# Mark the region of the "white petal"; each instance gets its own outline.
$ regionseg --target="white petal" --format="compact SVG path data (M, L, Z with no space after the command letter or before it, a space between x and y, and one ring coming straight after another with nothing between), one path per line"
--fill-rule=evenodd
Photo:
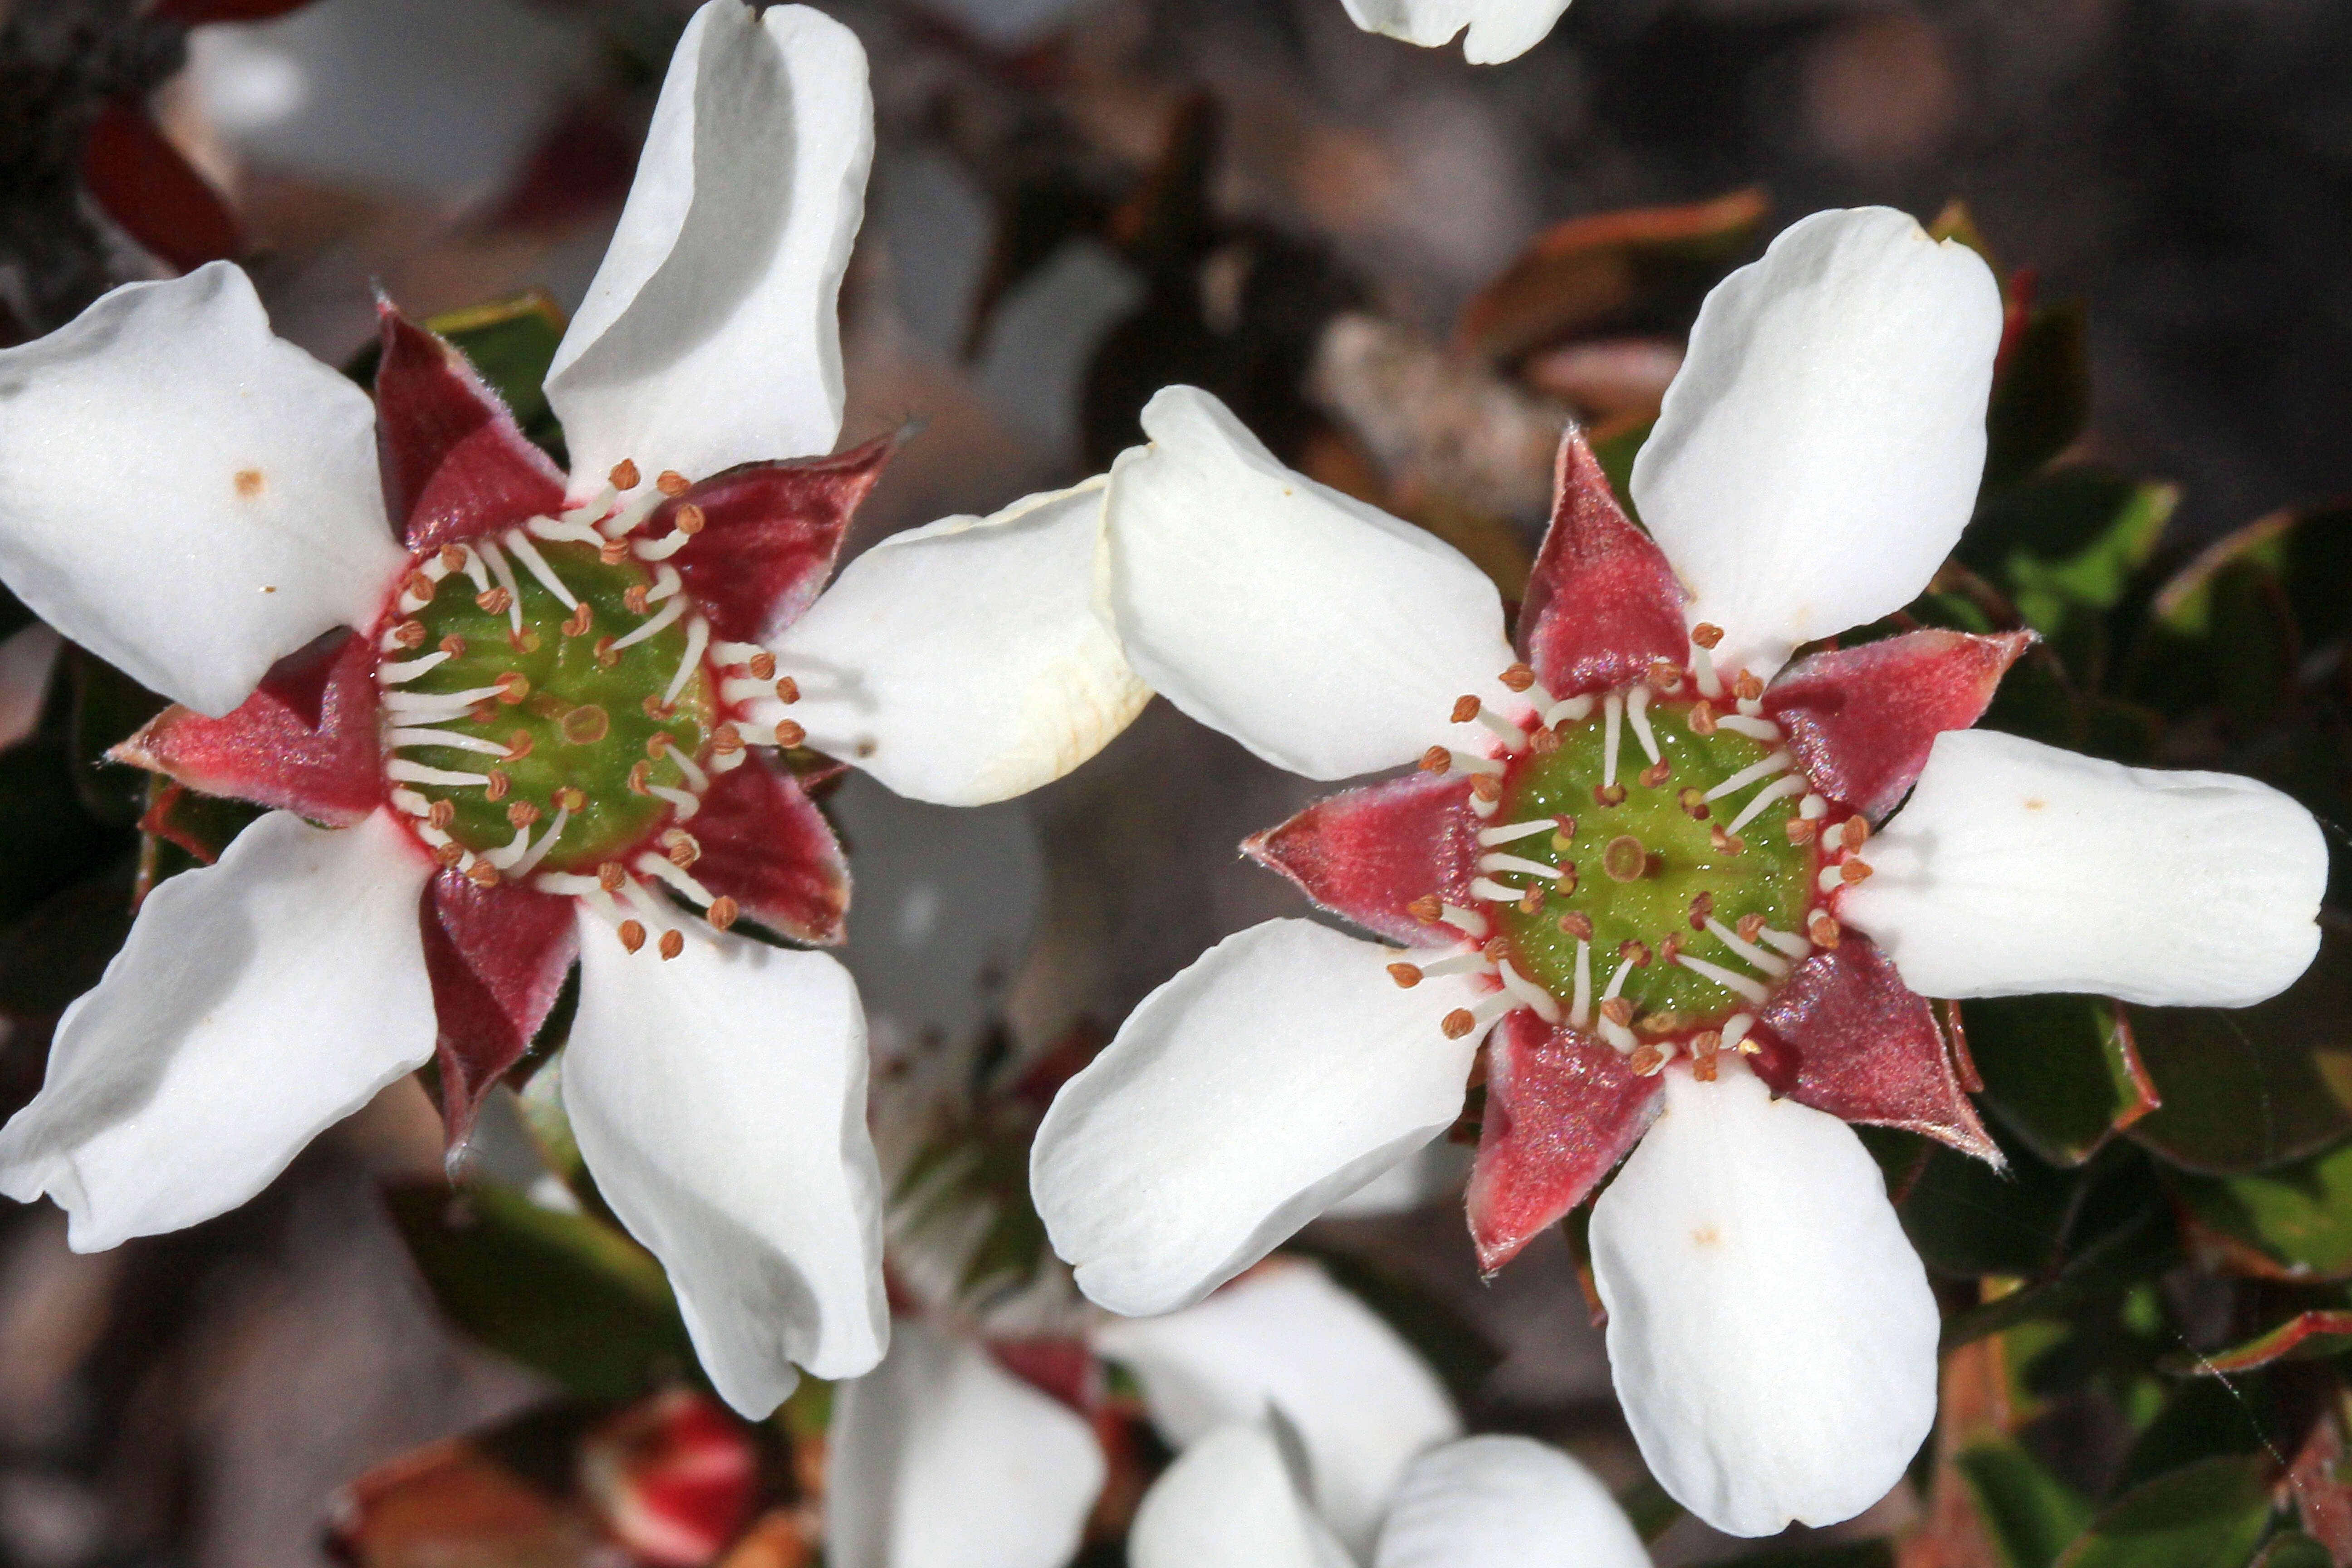
M1928 995L1956 997L2086 991L2153 1005L2247 1005L2282 992L2307 968L2318 947L2317 912L2328 873L2326 840L2309 811L2275 789L2237 774L2131 768L1987 730L1941 733L1909 801L1863 854L1877 874L1841 896L1837 912L1885 947L1908 986Z
M386 525L376 467L372 402L355 384L272 334L247 277L231 263L212 263L175 280L126 285L109 293L67 326L32 343L0 352L0 576L44 621L154 690L212 715L240 704L273 662L336 625L371 625L405 558Z
M1032 1190L1056 1253L1075 1266L1077 1284L1094 1300L1127 1316L1159 1313L1192 1303L1262 1257L1316 1215L1444 1131L1459 1114L1477 1034L1447 1041L1439 1027L1445 1013L1479 999L1473 982L1463 976L1434 977L1406 992L1385 974L1390 950L1301 920L1276 920L1231 936L1143 1000L1099 1057L1062 1089L1040 1128L1032 1153Z
M38 723L62 641L56 631L37 620L0 641L0 749L13 744L29 735Z
M1449 721L1455 699L1472 693L1513 714L1526 708L1495 679L1515 658L1504 637L1500 599L1489 578L1433 535L1282 467L1218 400L1196 388L1174 385L1157 394L1140 416L1151 444L1125 451L1112 468L1108 505L1112 608L1136 673L1188 715L1229 735L1271 763L1313 778L1342 778L1401 764L1449 737L1465 745L1491 738L1481 725L1456 730Z
M1359 26L1424 47L1443 47L1466 26L1470 31L1464 41L1465 58L1471 64L1497 64L1516 58L1545 37L1565 10L1569 0L1343 0L1348 13Z
M1678 1070L1665 1076L1665 1110L1595 1205L1591 1231L1596 1285L1610 1316L1606 1338L1618 1394L1645 1461L1666 1491L1714 1528L1739 1536L1770 1535L1794 1521L1822 1527L1862 1512L1895 1484L1934 1422L1939 1316L1923 1268L1899 1226L1877 1165L1843 1121L1789 1100L1774 1100L1752 1073L1735 1068L1706 1085Z
M1106 1474L1105 1458L1088 1421L1000 1367L980 1346L910 1319L897 1322L888 1354L878 1368L836 1391L827 1464L826 1560L831 1568L1060 1568L1075 1552Z
M1649 1568L1651 1560L1635 1531L1603 1484L1574 1458L1543 1443L1521 1436L1479 1435L1432 1450L1412 1465L1402 1480L1380 1538L1374 1568Z
M1148 1413L1162 1435L1181 1448L1231 1422L1254 1419L1272 1405L1290 1422L1305 1449L1310 1494L1320 1514L1344 1543L1360 1552L1369 1548L1391 1491L1415 1456L1459 1435L1459 1421L1441 1384L1415 1352L1384 1321L1312 1264L1278 1258L1195 1306L1160 1317L1114 1321L1097 1331L1094 1340L1100 1353L1123 1363L1140 1384Z
M46 1192L71 1215L70 1245L87 1252L200 1222L243 1203L265 1187L310 1140L433 1055L436 1026L417 923L420 896L434 868L412 838L383 811L346 830L318 829L289 812L272 812L238 835L215 866L179 874L156 887L98 987L73 1003L58 1024L42 1093L0 1131L0 1191L26 1202Z
M1985 456L1985 410L2003 315L1998 287L1981 258L1957 241L1934 242L1906 215L1882 207L1818 213L1785 229L1759 260L1732 273L1706 299L1654 432L1635 461L1631 489L1641 515L1690 590L1689 617L1726 628L1716 662L1769 675L1796 646L1895 611L1918 593L1955 543L1972 510Z
M839 954L856 978L877 1060L894 1058L913 1043L929 1037L963 1047L982 1031L1032 940L1044 877L1036 835L1025 806L1015 802L960 810L904 800L868 778L851 773L825 803L855 856L856 891L846 915L847 939Z
M607 922L583 905L580 1009L562 1058L562 1100L590 1171L617 1216L665 1265L704 1367L722 1397L750 1419L763 1418L795 1385L794 1363L827 1379L862 1374L878 1361L888 1334L880 1266L878 1178L865 1121L866 1070L863 1018L849 974L828 954L772 948L738 937L688 928L679 959L660 960L652 943L630 955Z
M592 491L624 458L649 475L668 468L698 479L740 462L828 452L838 437L845 402L835 301L859 221L873 145L872 110L864 51L848 29L804 5L779 5L761 15L736 0L709 0L689 22L672 59L627 203L609 250L554 359L546 391L566 431L577 488Z
M1127 1542L1130 1568L1352 1568L1351 1561L1305 1502L1275 1433L1266 1426L1254 1422L1225 1426L1193 1445L1154 1483L1139 1508Z
M1069 490L1029 497L988 518L953 517L889 538L857 558L773 647L803 693L788 715L809 730L812 744L855 763L902 795L951 805L973 805L1016 796L1076 769L1126 727L1150 696L1128 665L1101 610L1101 480Z

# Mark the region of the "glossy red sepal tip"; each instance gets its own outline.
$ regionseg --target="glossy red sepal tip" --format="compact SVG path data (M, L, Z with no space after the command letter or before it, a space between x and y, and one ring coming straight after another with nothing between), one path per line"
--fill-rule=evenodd
M1243 853L1293 880L1315 903L1383 937L1407 945L1430 945L1457 939L1450 926L1422 924L1407 907L1428 894L1467 907L1477 852L1477 820L1467 807L1469 781L1458 776L1414 773L1318 800L1280 826L1244 841Z
M771 642L803 613L829 578L851 516L882 475L900 439L895 432L829 458L746 463L703 479L652 513L643 531L647 538L668 534L677 511L688 503L700 509L704 521L701 531L673 560L718 639Z
M410 551L422 551L465 541L562 510L565 500L565 478L549 458L524 436L503 402L456 348L402 316L388 300L378 300L382 353L375 381L379 469L387 514Z
M1582 432L1572 427L1563 438L1557 458L1553 515L1525 593L1517 627L1517 651L1550 692L1560 698L1639 680L1657 660L1681 668L1689 655L1682 591L1662 550L1625 516Z
M484 889L456 870L443 870L428 883L420 903L420 930L438 1026L436 1055L446 1149L456 1152L468 1140L484 1098L528 1048L556 1000L578 947L573 900L507 881Z

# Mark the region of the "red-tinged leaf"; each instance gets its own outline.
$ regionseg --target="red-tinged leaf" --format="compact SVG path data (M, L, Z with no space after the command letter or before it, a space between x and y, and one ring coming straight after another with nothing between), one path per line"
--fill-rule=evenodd
M2248 1342L2208 1354L2177 1354L2165 1360L2164 1370L2177 1373L2221 1376L2252 1371L2284 1359L2308 1359L2336 1354L2352 1348L2352 1311L2316 1310L2304 1311Z
M1790 748L1808 778L1825 794L1878 820L1892 811L1916 782L1937 733L1973 725L1990 703L2003 674L2032 638L2031 632L1982 636L1932 628L1806 658L1784 670L1764 693L1764 712L1786 731Z
M386 793L377 727L376 651L368 638L346 631L330 634L278 663L246 703L225 717L213 718L173 705L109 753L114 760L171 775L200 792L288 809L331 826L355 825L383 802Z
M436 1052L446 1148L455 1152L467 1141L484 1097L525 1051L555 1002L578 947L572 899L548 895L511 881L483 889L455 870L444 870L428 884L419 906L424 951L434 995L437 1025Z
M403 317L387 300L379 300L382 357L375 376L379 465L387 511L410 550L425 551L560 510L565 500L565 479L541 450L525 437L507 407L455 347Z
M2344 1475L2347 1449L2340 1412L2333 1409L2317 1418L2290 1467L2289 1480L2300 1520L2306 1532L2324 1546L2331 1563L2352 1562L2352 1487ZM2347 1319L2347 1329L2352 1331L2352 1314L2332 1314ZM2346 1348L2339 1340L2333 1349Z
M1999 1165L2002 1159L1958 1082L1930 1002L1905 986L1892 963L1866 939L1849 931L1835 948L1821 951L1799 965L1760 1015L1752 1037L1760 1048L1751 1060L1774 1092L1850 1121L1902 1128L1930 1137Z
M580 1459L584 1491L607 1530L642 1563L656 1568L699 1568L710 1563L749 1523L759 1486L759 1453L748 1426L705 1394L681 1388L666 1391L626 1410L591 1434Z
M1469 781L1458 776L1419 773L1320 799L1281 825L1244 842L1244 854L1290 879L1318 905L1384 937L1412 946L1457 940L1451 926L1423 924L1407 910L1410 903L1431 894L1466 908L1477 854L1477 820L1468 808Z
M103 106L89 129L82 159L83 182L93 199L144 248L180 271L189 271L207 262L236 257L242 248L238 225L216 191L160 132L141 103L131 100L115 100Z
M709 620L716 638L754 642L772 639L813 604L830 574L850 517L878 479L899 442L894 432L831 458L744 464L703 479L655 511L645 531L647 537L663 537L681 506L690 503L702 510L704 529L673 561Z
M1000 1339L984 1342L988 1352L1004 1370L1079 1414L1090 1415L1102 1405L1107 1390L1100 1362L1084 1340L1066 1337L1040 1337L1022 1339Z
M1593 1036L1547 1025L1523 1008L1506 1015L1488 1037L1486 1094L1478 1152L1467 1191L1468 1219L1483 1270L1490 1273L1503 1266L1535 1236L1573 1209L1631 1148L1659 1112L1660 1081L1635 1074L1625 1058Z
M793 940L826 945L840 942L850 887L846 861L833 829L791 773L755 750L734 770L715 775L688 828L701 847L692 874L715 895L736 899L743 915Z
M600 1546L590 1522L492 1458L476 1442L460 1436L419 1449L371 1469L345 1489L333 1506L330 1538L339 1560L380 1568L564 1568L588 1561Z
M1638 679L1659 659L1681 668L1688 654L1682 591L1663 552L1622 510L1600 462L1580 429L1571 428L1563 438L1557 458L1553 517L1530 578L1518 621L1518 650L1547 688L1559 697L1601 689Z

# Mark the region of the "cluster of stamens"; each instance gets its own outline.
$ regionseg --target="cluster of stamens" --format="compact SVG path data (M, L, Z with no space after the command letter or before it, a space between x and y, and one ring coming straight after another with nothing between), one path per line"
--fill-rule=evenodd
M768 647L716 639L670 559L707 523L682 475L666 471L642 487L635 464L624 461L597 497L473 541L419 553L397 588L378 642L382 739L390 800L436 861L484 888L526 879L543 892L581 896L608 916L628 952L652 945L666 959L684 952L675 903L657 895L656 885L690 904L717 930L727 930L741 914L735 899L712 893L691 872L703 851L688 827L713 777L742 764L748 745L799 746L806 735L783 711L801 693ZM669 531L652 538L640 531L669 502Z
M1755 1052L1758 1014L1799 962L1842 939L1829 900L1871 871L1858 857L1869 823L1813 792L1762 706L1763 682L1743 668L1726 680L1711 660L1719 628L1694 627L1687 665L1657 660L1640 681L1609 692L1555 698L1524 664L1504 672L1501 683L1528 703L1517 717L1465 696L1450 717L1484 725L1493 736L1482 751L1434 746L1421 760L1424 771L1468 774L1479 849L1465 906L1433 892L1409 906L1423 925L1450 927L1463 940L1432 962L1398 954L1389 972L1402 987L1439 973L1484 975L1496 988L1474 1006L1450 1011L1441 1027L1460 1039L1515 1008L1599 1037L1647 1076L1686 1051L1698 1079L1714 1079L1720 1051Z

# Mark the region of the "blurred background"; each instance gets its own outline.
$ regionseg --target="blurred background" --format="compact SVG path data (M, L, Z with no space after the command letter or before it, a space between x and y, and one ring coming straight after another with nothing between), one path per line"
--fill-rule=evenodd
M1156 387L1183 380L1216 390L1291 464L1432 528L1513 589L1539 532L1560 424L1631 429L1653 415L1701 293L1790 221L1819 207L1886 202L1931 221L1957 199L2013 288L2073 323L2089 402L2069 458L2171 482L2173 549L2352 488L2352 6L2312 0L1578 0L1546 43L1499 68L1359 33L1333 0L818 0L862 37L872 62L880 146L843 310L851 408L845 443L910 423L919 429L859 518L850 548L952 512L982 512L1105 468ZM535 289L575 305L617 216L684 0L0 0L0 345L54 330L111 285L232 255L250 268L279 333L336 364L369 341L378 288L419 319ZM309 1151L263 1198L205 1226L77 1258L53 1207L0 1210L0 1563L292 1568L328 1562L329 1526L370 1468L539 1405L551 1384L447 1325L379 1196L382 1184L441 1180L441 1129L422 1090L405 1082ZM1237 842L1304 805L1309 789L1157 703L1095 763L891 871L906 896L853 914L851 955L886 1042L992 1031L1016 1059L1102 1036L1143 995L1226 932L1297 909L1293 893L1237 859ZM1400 1274L1478 1342L1448 1375L1473 1424L1551 1436L1621 1482L1636 1470L1566 1242L1548 1236L1490 1287L1479 1283L1444 1157L1411 1173L1431 1201L1396 1215L1322 1221L1310 1241ZM35 1089L56 999L13 997L0 1110ZM1034 919L941 932L1013 886ZM1727 1545L1686 1521L1660 1543L1662 1562L1706 1559ZM54 856L58 828L26 817L19 858ZM1901 1492L1860 1533L1904 1523ZM867 844L896 842L883 802Z

